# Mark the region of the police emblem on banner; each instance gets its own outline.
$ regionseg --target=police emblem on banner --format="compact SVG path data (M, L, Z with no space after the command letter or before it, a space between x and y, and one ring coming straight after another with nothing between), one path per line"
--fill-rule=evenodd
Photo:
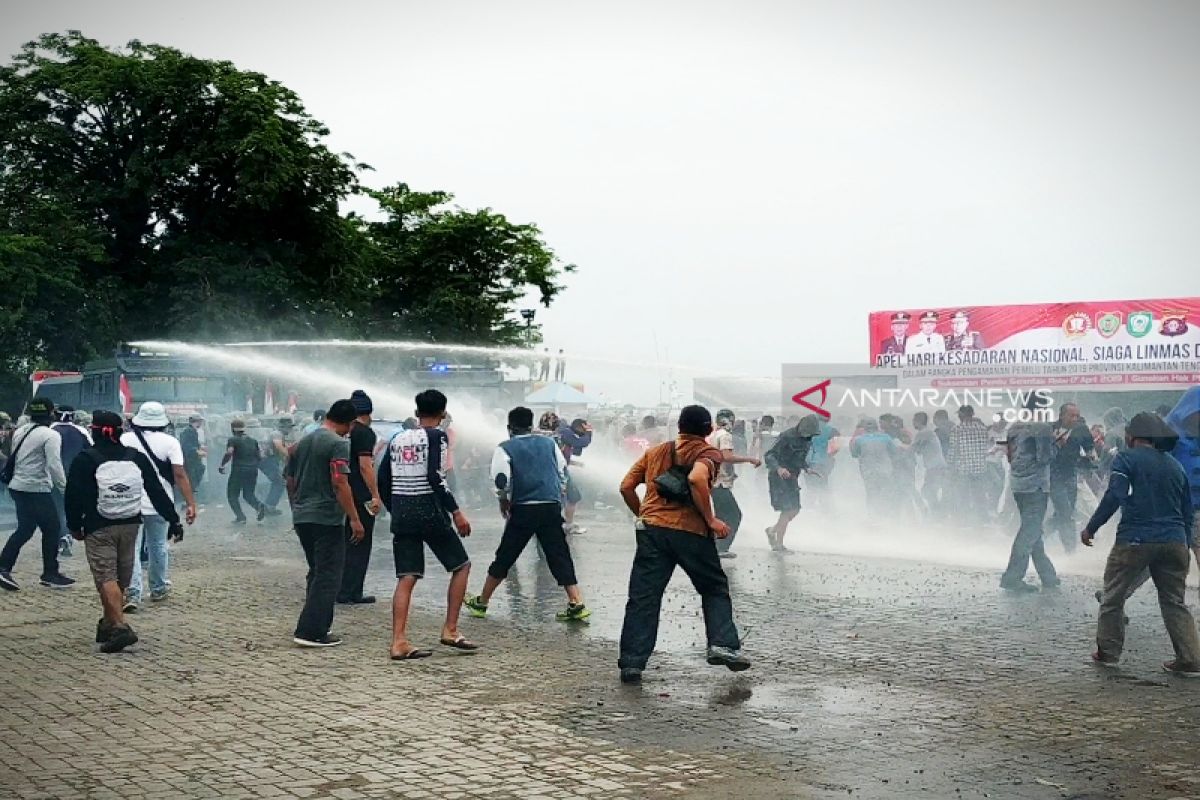
M1153 316L1151 312L1145 311L1133 312L1128 315L1126 326L1128 331L1131 336L1138 338L1144 337L1151 332L1153 321Z
M1162 321L1161 332L1163 336L1177 336L1185 334L1188 330L1188 325L1184 314L1169 314L1164 316Z
M1110 338L1116 334L1120 329L1122 325L1122 316L1120 312L1106 312L1097 315L1096 322L1096 329L1104 338Z
M1092 323L1090 318L1086 313L1080 312L1075 312L1068 315L1064 320L1062 324L1062 328L1065 335L1069 337L1078 337L1086 335L1088 331L1092 329Z

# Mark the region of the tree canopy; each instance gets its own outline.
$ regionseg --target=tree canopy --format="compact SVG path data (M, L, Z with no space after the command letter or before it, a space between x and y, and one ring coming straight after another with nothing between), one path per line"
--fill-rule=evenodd
M0 369L11 374L42 366L70 368L127 340L177 335L209 339L250 335L414 336L442 341L513 344L522 341L525 328L514 316L516 302L532 290L549 306L571 266L561 264L534 225L513 223L495 211L457 209L446 191L419 192L402 183L374 191L359 183L370 167L327 147L328 128L308 114L299 96L280 83L226 61L198 59L173 48L136 41L116 50L73 31L30 41L0 72L0 280L4 281ZM379 219L343 213L342 204L353 195L371 196L379 205Z

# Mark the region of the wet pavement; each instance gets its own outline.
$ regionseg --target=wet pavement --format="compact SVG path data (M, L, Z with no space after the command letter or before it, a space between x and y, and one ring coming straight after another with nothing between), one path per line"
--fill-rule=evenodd
M615 509L580 517L590 530L572 541L592 623L567 626L553 620L565 599L531 546L494 600L488 620L463 619L464 632L486 648L474 657L442 652L424 662L388 662L389 605L339 608L335 627L347 644L325 651L299 651L290 641L304 577L299 547L283 526L229 530L214 506L174 552L173 595L131 618L144 640L126 655L102 656L89 643L98 613L90 582L61 593L37 587L36 541L27 546L16 573L24 591L0 595L0 706L0 758L7 768L2 797L461 797L1116 798L1200 798L1200 780L1189 744L1200 734L1200 683L1174 679L1158 671L1171 652L1149 590L1133 598L1126 658L1121 671L1100 671L1087 663L1094 627L1096 579L1067 573L1062 590L1014 598L997 591L997 570L861 555L767 552L760 526L747 524L728 567L737 618L755 668L739 675L705 665L699 601L681 574L666 595L659 648L641 687L622 687L616 679L616 647L632 550L632 528ZM895 553L903 538L892 530L851 530L802 514L792 546L860 552L855 537L880 537L879 553ZM447 579L434 569L418 589L412 636L419 644L434 645ZM490 509L474 513L472 591L477 591L499 534L499 521ZM392 586L389 536L377 544L367 587L386 601ZM67 561L67 572L85 580L85 565L79 556ZM1003 539L979 543L982 552L1003 551ZM1098 553L1079 570L1094 572Z

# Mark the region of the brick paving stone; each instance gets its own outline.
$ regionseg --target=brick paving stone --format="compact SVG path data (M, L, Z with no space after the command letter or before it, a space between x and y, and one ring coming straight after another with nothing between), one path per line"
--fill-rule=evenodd
M26 589L0 595L0 755L10 796L38 798L237 797L544 797L983 798L1047 799L1064 793L1107 800L1200 796L1200 777L1178 744L1200 737L1199 688L1153 671L1168 649L1150 596L1133 598L1126 667L1103 674L1086 665L1095 612L1091 581L1069 576L1061 593L1014 600L995 591L995 574L910 563L746 551L728 566L736 612L756 668L737 676L702 663L699 603L684 579L676 578L666 596L660 646L641 687L622 687L616 682L614 653L631 550L627 527L599 524L571 543L594 616L590 626L571 629L552 620L562 595L532 552L521 559L486 620L463 619L463 628L485 648L470 658L439 652L426 661L398 665L387 660L390 542L377 547L367 585L382 601L372 607L338 608L335 628L347 642L329 651L300 651L289 640L302 595L303 565L294 536L277 526L223 529L213 508L173 555L174 595L129 617L143 640L128 653L103 657L88 640L97 615L96 597L86 580L67 593L39 590L26 553L16 575ZM411 632L418 644L436 643L446 578L434 570L418 588ZM469 547L478 564L488 559L499 527L479 513ZM84 560L67 559L66 570L83 579Z

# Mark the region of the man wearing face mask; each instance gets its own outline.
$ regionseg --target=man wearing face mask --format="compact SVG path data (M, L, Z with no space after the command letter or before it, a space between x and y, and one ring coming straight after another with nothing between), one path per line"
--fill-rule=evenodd
M708 444L720 451L722 455L722 462L712 488L712 496L715 514L729 526L730 532L728 536L716 542L719 556L728 560L737 557L730 551L742 520L742 511L731 489L737 478L733 464L748 463L757 468L762 462L756 457L736 455L732 430L735 422L735 413L730 409L721 409L716 416L716 427L713 432L707 439Z
M906 339L905 350L905 355L926 354L935 354L945 352L945 338L940 334L936 330L939 319L938 313L934 311L926 311L919 318L920 332Z

